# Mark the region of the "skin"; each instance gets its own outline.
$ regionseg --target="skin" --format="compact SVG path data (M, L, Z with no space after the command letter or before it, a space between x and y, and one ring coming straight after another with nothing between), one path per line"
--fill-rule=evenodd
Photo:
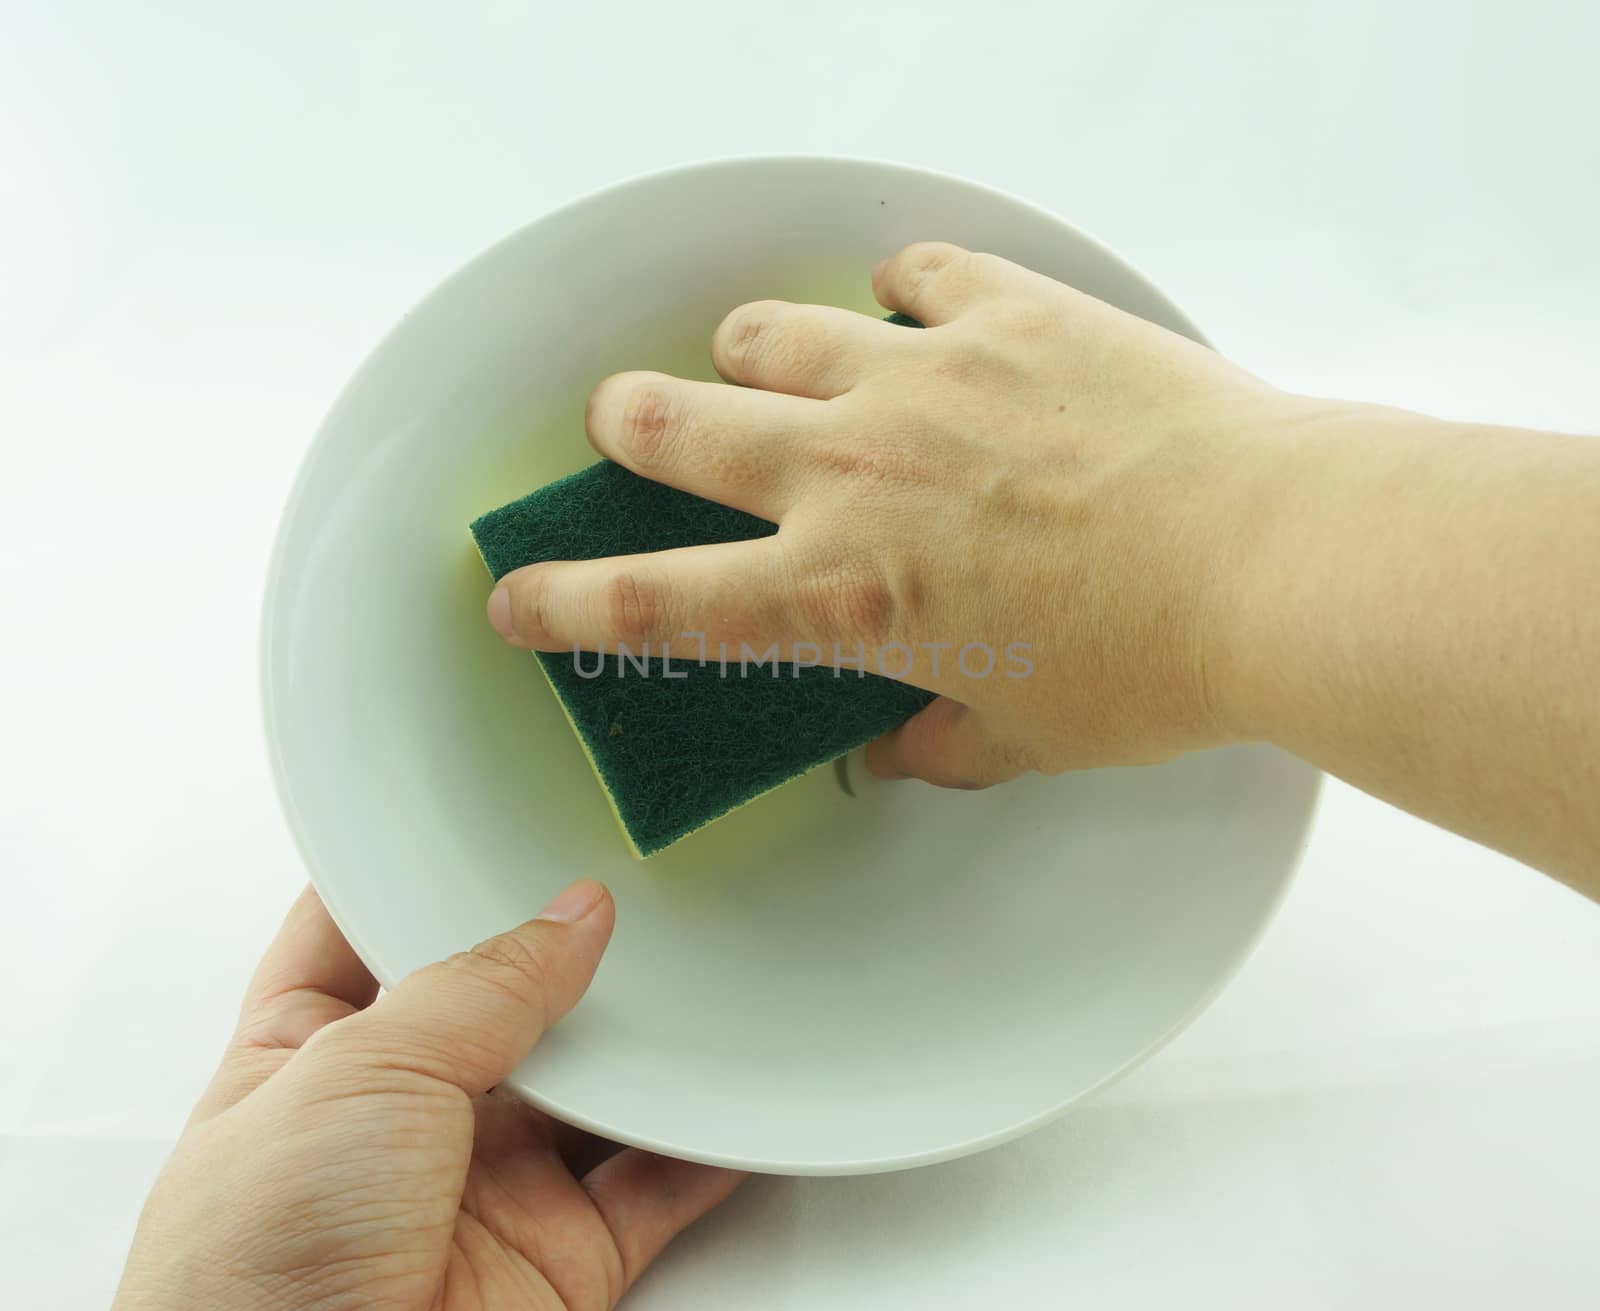
M542 650L612 649L705 632L708 642L843 652L903 642L921 656L905 678L942 697L868 752L877 773L977 788L1029 772L1154 762L1196 747L1272 741L1382 797L1600 895L1600 442L1583 438L1450 423L1394 410L1285 394L1198 345L1000 258L929 242L906 248L873 271L878 302L928 324L921 333L837 309L768 301L736 308L715 332L711 359L730 387L641 372L611 376L593 392L586 427L597 451L637 472L779 522L778 534L753 542L531 567L507 575L489 599L489 619L510 642ZM998 650L1026 642L1035 671L1024 678L966 676L950 653L967 642ZM948 643L935 670L930 643Z
M144 1208L115 1305L116 1311L280 1311L519 1308L536 1311L601 1311L612 1306L673 1236L732 1192L743 1175L628 1149L610 1156L592 1139L493 1089L585 991L612 931L615 907L603 886L588 880L566 890L535 920L410 976L376 1002L377 985L309 889L300 897L249 986L235 1037Z
M1384 408L1284 394L1203 348L999 258L930 242L905 248L873 271L876 299L929 325L917 332L837 309L767 301L734 309L711 342L723 386L646 373L616 374L595 388L585 422L596 450L639 473L777 521L778 534L758 541L516 570L491 593L488 618L511 643L544 651L686 644L682 634L829 663L899 643L915 658L901 676L941 696L868 753L878 775L978 788L1027 772L1144 763L1227 743L1273 742L1402 807L1499 848L1600 898L1600 442L1582 438L1449 423ZM627 1150L608 1157L583 1136L491 1090L585 990L615 915L604 888L583 882L531 923L408 978L384 998L312 893L302 897L252 983L236 1037L141 1217L118 1308L609 1308L675 1234L737 1187L738 1174ZM964 647L1027 651L1028 677L975 676L953 657Z

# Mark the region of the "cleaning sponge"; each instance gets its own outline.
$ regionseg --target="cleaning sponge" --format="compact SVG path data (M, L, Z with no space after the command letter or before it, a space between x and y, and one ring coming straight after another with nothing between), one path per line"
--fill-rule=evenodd
M898 726L932 700L933 694L874 674L771 662L741 671L736 651L723 671L714 646L702 665L697 642L686 640L670 661L674 678L663 677L663 661L652 657L646 674L617 654L584 656L580 668L572 653L536 653L605 790L634 854L646 858L761 794ZM776 532L776 524L640 477L605 460L480 517L470 527L484 561L494 579L527 564L556 560L578 560L756 538Z
M646 858L731 810L814 767L833 759L897 726L933 698L928 692L872 674L771 662L741 668L734 650L724 675L714 646L700 665L699 643L686 639L672 654L672 679L654 657L646 674L617 654L583 657L580 668L572 653L537 653L536 657L577 732L636 855ZM470 527L490 573L496 577L537 561L585 559L755 538L777 531L772 523L640 477L612 462L600 462L475 520Z

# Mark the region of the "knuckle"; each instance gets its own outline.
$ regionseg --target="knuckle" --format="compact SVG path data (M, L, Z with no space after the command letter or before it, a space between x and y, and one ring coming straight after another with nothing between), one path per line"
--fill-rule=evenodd
M768 300L753 302L737 307L724 318L713 336L713 357L720 370L738 376L756 369L769 356L774 336L774 325L778 315L780 302Z
M529 944L515 934L502 934L479 943L468 951L452 958L462 966L481 972L487 967L488 973L535 986L542 985L546 974L546 964L541 955Z
M1040 759L1031 743L1016 738L1001 738L994 744L991 774L995 782L1007 781L1040 770Z
M893 632L899 608L893 589L871 563L864 561L848 561L825 567L812 574L803 592L805 616L817 638L831 640L844 638L876 642L887 640Z
M907 272L929 275L939 272L967 258L968 254L964 249L952 243L940 241L923 241L910 244L901 251L899 259Z
M487 987L521 1010L532 1005L540 1014L540 1028L544 1027L543 1012L551 971L549 963L542 954L515 934L502 934L446 959L441 968L446 971L470 976L477 988Z
M548 571L535 567L519 571L510 587L512 603L512 626L523 639L535 641L553 636L551 628L551 591Z
M606 585L603 600L605 620L608 628L615 638L624 642L643 642L656 636L667 628L667 610L663 587L659 582L642 577L637 572L625 571L611 578Z
M725 378L750 384L774 380L793 382L814 380L826 374L831 351L828 338L806 314L795 312L795 307L783 301L763 301L740 307L725 321L713 343L713 361Z
M920 464L905 446L891 441L872 441L848 448L840 454L839 459L844 471L854 482L873 489L888 485L913 481Z
M990 731L984 734L973 748L961 753L962 758L956 766L950 785L958 788L981 790L1037 770L1039 759L1031 735L991 725Z
M1068 753L1062 750L1050 749L1036 752L1027 768L1049 777L1056 777L1079 767L1079 763Z
M925 555L919 553L902 561L890 587L896 600L895 620L910 623L920 629L929 612L933 589L931 580L937 571L930 567Z
M893 589L872 570L859 570L842 580L839 591L840 613L850 629L869 639L886 639L892 635L899 607Z
M658 380L651 378L634 382L622 406L620 438L624 451L632 462L643 466L654 467L664 463L668 455L671 439L677 427L677 408L669 389Z
M932 281L961 266L970 256L965 250L948 242L919 242L906 247L898 258L902 287L913 293L925 287Z

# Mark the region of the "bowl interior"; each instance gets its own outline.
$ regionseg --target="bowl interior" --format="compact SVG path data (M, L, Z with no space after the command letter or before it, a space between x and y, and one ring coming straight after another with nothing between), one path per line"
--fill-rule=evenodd
M531 915L556 888L581 875L607 880L620 907L616 937L590 994L511 1081L529 1100L611 1137L688 1157L794 1172L848 1172L937 1160L1019 1133L1139 1058L1201 1008L1250 947L1290 873L1315 796L1316 772L1268 748L1207 752L1164 766L1032 779L974 795L875 782L851 759L852 797L824 767L642 864L628 856L598 785L531 657L503 646L482 619L487 580L466 529L473 516L593 460L581 426L585 394L607 372L645 366L710 379L705 343L730 307L763 296L834 303L876 314L866 277L875 259L930 234L1005 254L1184 333L1194 328L1142 278L1052 217L968 183L884 164L771 158L679 169L606 191L532 224L470 264L403 320L346 388L312 450L284 519L268 595L264 672L268 733L284 804L318 887L357 949L385 983Z

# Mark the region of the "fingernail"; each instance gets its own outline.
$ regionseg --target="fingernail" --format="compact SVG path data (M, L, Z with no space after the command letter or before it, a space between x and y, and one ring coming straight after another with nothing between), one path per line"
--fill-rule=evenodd
M594 880L585 879L578 881L557 894L544 908L536 918L542 920L563 923L572 923L582 919L597 906L605 893L604 885Z
M516 636L511 617L511 601L508 587L498 585L492 593L487 604L487 617L494 629L506 640L515 640Z

